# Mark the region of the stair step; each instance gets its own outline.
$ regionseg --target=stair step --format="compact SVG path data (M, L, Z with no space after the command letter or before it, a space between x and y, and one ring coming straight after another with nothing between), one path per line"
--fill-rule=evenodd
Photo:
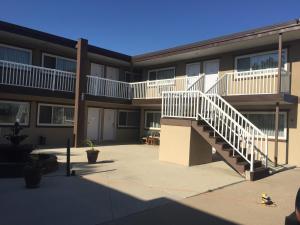
M269 168L267 168L263 166L257 168L253 171L255 172L250 172L250 180L253 181L261 179L266 177L270 175L270 173Z
M237 165L243 167L245 171L246 170L249 170L250 168L250 164L246 161L242 161L244 162L238 162ZM262 166L262 162L258 160L255 160L254 163L253 168L254 166L254 170L255 169Z

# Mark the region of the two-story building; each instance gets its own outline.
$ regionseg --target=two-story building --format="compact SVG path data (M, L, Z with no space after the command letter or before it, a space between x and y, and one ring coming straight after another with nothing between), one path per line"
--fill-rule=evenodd
M141 137L154 134L161 130L161 140L160 159L185 165L191 165L210 161L210 155L199 155L195 153L200 146L211 150L211 146L218 150L218 138L232 149L231 157L236 154L247 164L253 169L255 165L255 158L266 166L268 160L272 163L300 165L300 153L297 147L297 140L300 135L298 100L300 83L298 76L300 72L300 24L297 20L225 36L141 55L131 56L90 45L84 38L76 41L35 30L0 21L0 136L6 134L17 119L26 128L25 132L29 135L27 141L37 145L58 146L65 145L68 138L72 140L76 146L80 146L87 138L99 143L107 141L127 142L138 141ZM208 131L209 136L205 137L204 130ZM198 128L192 123L197 121Z

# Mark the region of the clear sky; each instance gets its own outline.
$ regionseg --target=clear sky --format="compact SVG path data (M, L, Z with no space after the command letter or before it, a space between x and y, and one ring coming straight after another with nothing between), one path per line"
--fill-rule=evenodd
M18 24L24 26L73 39L77 39L81 37L88 39L91 44L130 55L134 55L176 46L249 29L286 21L300 17L300 0L208 0L204 1L198 0L167 0L118 0L80 0L48 0L1 0L1 7L0 20Z

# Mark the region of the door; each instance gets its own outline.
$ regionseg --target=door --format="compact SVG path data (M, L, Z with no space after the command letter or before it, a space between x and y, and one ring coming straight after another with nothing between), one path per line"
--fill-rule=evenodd
M100 119L101 113L99 108L88 108L88 116L87 133L87 138L95 143L99 143L101 126L100 121L101 121Z
M100 77L104 77L104 66L100 64L92 63L91 64L91 75L94 76Z
M219 77L219 60L212 60L210 61L205 61L203 67L204 65L204 72L205 76L204 83L204 89L205 93L207 91L215 84Z
M106 141L111 140L109 141L115 140L116 132L116 110L110 109L104 109L104 117L103 134L103 140Z
M194 63L188 64L186 66L186 72L187 78L190 78L187 81L187 87L189 88L197 79L200 74L200 62L196 63Z
M114 67L111 67L107 66L106 69L107 69L106 74L106 78L108 79L115 80L119 80L119 69Z

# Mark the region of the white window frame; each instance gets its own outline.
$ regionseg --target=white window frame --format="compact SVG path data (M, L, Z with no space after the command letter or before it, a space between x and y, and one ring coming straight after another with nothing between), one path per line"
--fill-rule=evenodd
M20 123L21 126L28 126L30 122L30 113L31 107L30 102L15 101L1 100L0 99L0 103L10 103L23 104L27 104L28 106L28 119L27 123ZM11 123L0 123L0 126L10 126L14 125L15 122Z
M74 106L68 105L54 104L42 103L38 103L38 107L37 120L37 126L41 126L58 127L73 127L74 125L59 124L55 124L41 123L39 122L40 112L40 106L52 106L57 107L70 108L74 109ZM52 109L52 117L53 115L53 107ZM74 124L74 120L73 118L73 122ZM52 121L52 118L51 119Z
M29 53L30 54L30 58L29 63L28 65L32 65L32 50L24 48L14 46L0 43L0 46L14 49L22 51L25 51ZM17 63L16 61L15 63Z
M42 53L42 67L44 67L44 56L46 56L55 57L56 59L56 65L57 63L57 58L59 58L75 62L75 64L77 64L77 60L70 58L65 57L53 54L47 53ZM65 71L66 72L74 73L75 72ZM57 69L55 68L55 70L59 70ZM62 71L61 69L60 71Z
M284 136L282 137L279 136L278 139L281 140L287 140L287 112L279 112L280 115L284 115ZM241 112L244 116L244 114L271 114L275 115L275 112L265 111L243 111ZM275 136L269 136L268 134L268 139L275 139Z
M135 126L121 125L119 123L119 113L122 112L128 112L126 113L131 112L137 112L137 113L140 111L136 110L118 110L118 127L123 128L139 128L139 125Z
M161 68L149 70L148 69L147 86L155 86L160 85L158 86L167 85L174 85L175 83L176 72L176 68L174 67L164 67L166 68ZM157 73L159 71L166 70L170 70L171 68L174 72L174 77L172 78L163 79L157 80L157 75L155 80L150 80L149 77L150 79L150 74L151 72L155 72ZM163 80L165 82L159 82Z
M161 111L145 111L144 122L144 128L150 130L159 130L162 128L148 127L147 126L147 114L150 113L160 113L161 115Z
M277 50L273 50L271 51L267 51L263 52L255 53L244 55L236 56L235 58L235 62L234 66L235 66L234 70L234 74L238 77L238 75L236 75L240 72L237 71L237 63L238 59L251 57L253 56L257 56L269 54L276 53L279 51ZM284 57L285 62L284 65L284 69L287 70L287 50L286 48L282 50L282 53ZM242 75L246 77L247 76L254 76L252 75ZM255 71L250 68L249 72L250 71ZM244 72L246 72L245 70Z

